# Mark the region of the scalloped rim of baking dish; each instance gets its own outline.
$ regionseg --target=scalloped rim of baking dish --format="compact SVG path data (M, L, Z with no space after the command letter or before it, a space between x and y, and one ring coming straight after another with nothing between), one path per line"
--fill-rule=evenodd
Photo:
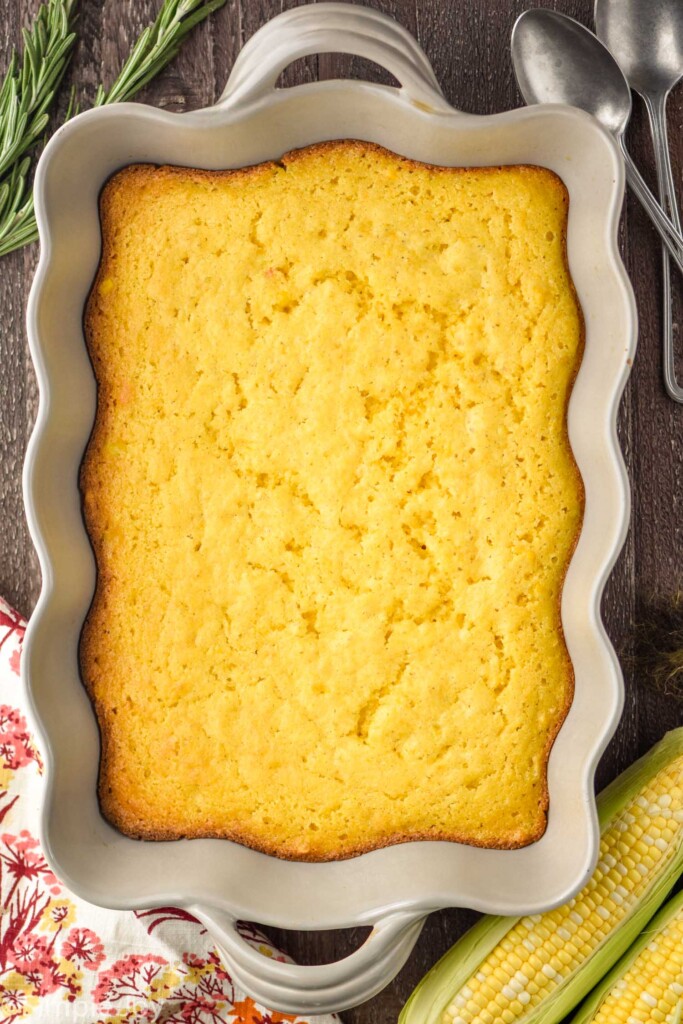
M593 785L595 767L621 716L623 685L618 662L600 619L603 588L625 539L629 515L629 487L616 432L617 409L636 349L636 312L632 290L618 252L617 232L624 187L623 163L613 140L587 113L554 104L488 116L464 115L445 104L424 56L411 39L414 81L398 60L378 58L404 82L401 89L355 81L332 81L274 90L278 70L296 56L325 48L359 52L334 35L335 45L290 46L273 62L277 73L250 84L247 62L238 60L225 95L214 108L176 115L133 103L85 111L58 131L47 146L35 177L35 198L42 250L27 309L28 336L40 392L39 412L26 457L24 483L27 517L43 575L42 593L26 634L23 673L46 762L47 782L42 810L42 839L50 865L73 892L93 903L118 909L173 904L289 928L333 928L375 923L401 912L414 921L436 907L459 906L508 915L538 912L566 901L585 884L597 859L598 831ZM552 749L548 767L550 808L547 833L533 845L514 851L479 849L451 843L416 841L375 851L347 861L316 864L277 860L223 839L144 843L123 836L102 819L95 796L100 744L94 714L78 672L77 641L94 589L95 565L79 507L78 469L95 415L95 384L83 337L82 309L99 260L100 240L97 199L104 181L119 167L139 161L212 168L246 166L314 142L347 137L363 139L424 162L465 166L534 163L555 169L569 188L568 261L586 324L585 350L568 409L569 438L586 488L585 522L562 590L562 623L576 678L574 701ZM328 32L344 5L316 5Z

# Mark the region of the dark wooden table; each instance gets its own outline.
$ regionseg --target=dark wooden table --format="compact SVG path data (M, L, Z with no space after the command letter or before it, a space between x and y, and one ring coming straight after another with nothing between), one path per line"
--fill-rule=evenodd
M635 200L628 196L623 219L623 252L636 292L640 317L639 353L620 411L619 428L633 489L632 529L604 596L604 616L610 635L625 663L627 682L626 710L619 730L600 767L599 784L604 784L657 740L666 729L683 721L683 708L652 693L629 665L635 629L652 595L666 596L683 584L683 408L666 398L661 381L660 251L656 236ZM25 303L37 256L37 245L0 260L0 494L2 501L2 528L0 532L0 592L27 616L32 611L40 588L39 572L24 519L21 492L21 467L38 400L23 329ZM447 98L461 110L482 113L505 110L520 104L509 55L509 35L516 16L528 5L522 0L372 0L375 6L392 15L416 35L430 59ZM147 102L180 111L206 106L220 93L239 48L266 20L292 4L282 0L228 0L225 6L195 32L173 64L140 97ZM100 79L109 83L127 53L131 40L157 8L159 0L82 0L78 47L70 74L83 108L89 104ZM450 910L431 916L410 960L393 984L373 1001L343 1015L348 1024L379 1024L394 1020L412 987L475 918L470 912ZM365 932L277 933L276 937L301 962L323 962L340 958L356 947ZM297 62L284 76L285 84L350 74L388 81L376 67L332 54ZM20 25L38 6L37 0L4 0L0 5L0 68L4 69L12 46L20 42ZM652 182L652 150L643 111L638 103L628 136L632 154ZM683 89L670 102L670 128L677 181L683 166ZM590 24L591 0L559 0L551 6ZM677 323L679 357L683 352L679 319ZM679 358L679 379L683 380L683 359Z

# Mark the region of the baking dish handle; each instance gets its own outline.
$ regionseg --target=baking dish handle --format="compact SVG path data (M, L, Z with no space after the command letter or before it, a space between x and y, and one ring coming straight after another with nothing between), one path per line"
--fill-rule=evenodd
M421 931L425 918L424 913L394 912L377 922L363 945L344 959L331 964L307 966L281 962L263 955L242 937L236 927L236 921L225 912L200 906L186 908L205 925L215 942L233 980L258 1002L271 1009L299 1015L337 1012L360 1004L378 993L391 981L406 961Z
M390 17L370 8L343 3L328 2L300 6L282 13L268 22L248 40L237 57L225 90L216 105L240 106L271 94L282 71L295 60L318 53L341 52L366 58L382 66L402 84L399 93L410 103L433 112L453 113L453 109L444 98L426 55L412 35Z

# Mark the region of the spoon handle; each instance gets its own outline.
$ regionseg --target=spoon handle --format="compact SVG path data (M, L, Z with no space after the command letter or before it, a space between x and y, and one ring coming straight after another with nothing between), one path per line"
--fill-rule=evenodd
M629 184L651 219L680 270L683 274L683 237L666 215L653 195L633 161L622 140L621 145L622 153L625 161L626 177Z
M676 196L667 137L666 116L666 92L654 96L644 95L653 137L659 192L662 206L676 228L681 231L681 221ZM683 389L676 380L674 349L673 318L670 266L668 251L663 249L663 373L665 386L670 398L683 404Z

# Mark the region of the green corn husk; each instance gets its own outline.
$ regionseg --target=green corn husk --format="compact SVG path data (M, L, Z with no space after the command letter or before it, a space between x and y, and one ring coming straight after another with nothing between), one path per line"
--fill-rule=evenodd
M600 984L593 990L572 1019L570 1024L591 1024L605 1000L657 934L665 929L674 918L683 913L683 891L672 898L647 925L639 937ZM681 997L668 1020L668 1024L679 1024L683 1015L683 997Z
M663 857L639 901L626 917L616 925L590 954L536 1006L521 1007L509 1020L516 1024L556 1024L569 1014L624 953L661 905L683 869L683 826L678 822L670 853ZM523 918L485 916L445 954L418 985L405 1005L399 1017L399 1024L444 1024L446 1010L508 934ZM683 780L683 727L670 732L647 754L636 762L601 793L598 799L598 813L603 836L610 834L610 827L617 824L629 805L644 791L660 772L681 761L680 769ZM505 1020L500 1004L491 1008L496 1024ZM539 928L550 915L541 915L538 924ZM572 903L580 901L588 886ZM679 817L683 807L675 807Z

